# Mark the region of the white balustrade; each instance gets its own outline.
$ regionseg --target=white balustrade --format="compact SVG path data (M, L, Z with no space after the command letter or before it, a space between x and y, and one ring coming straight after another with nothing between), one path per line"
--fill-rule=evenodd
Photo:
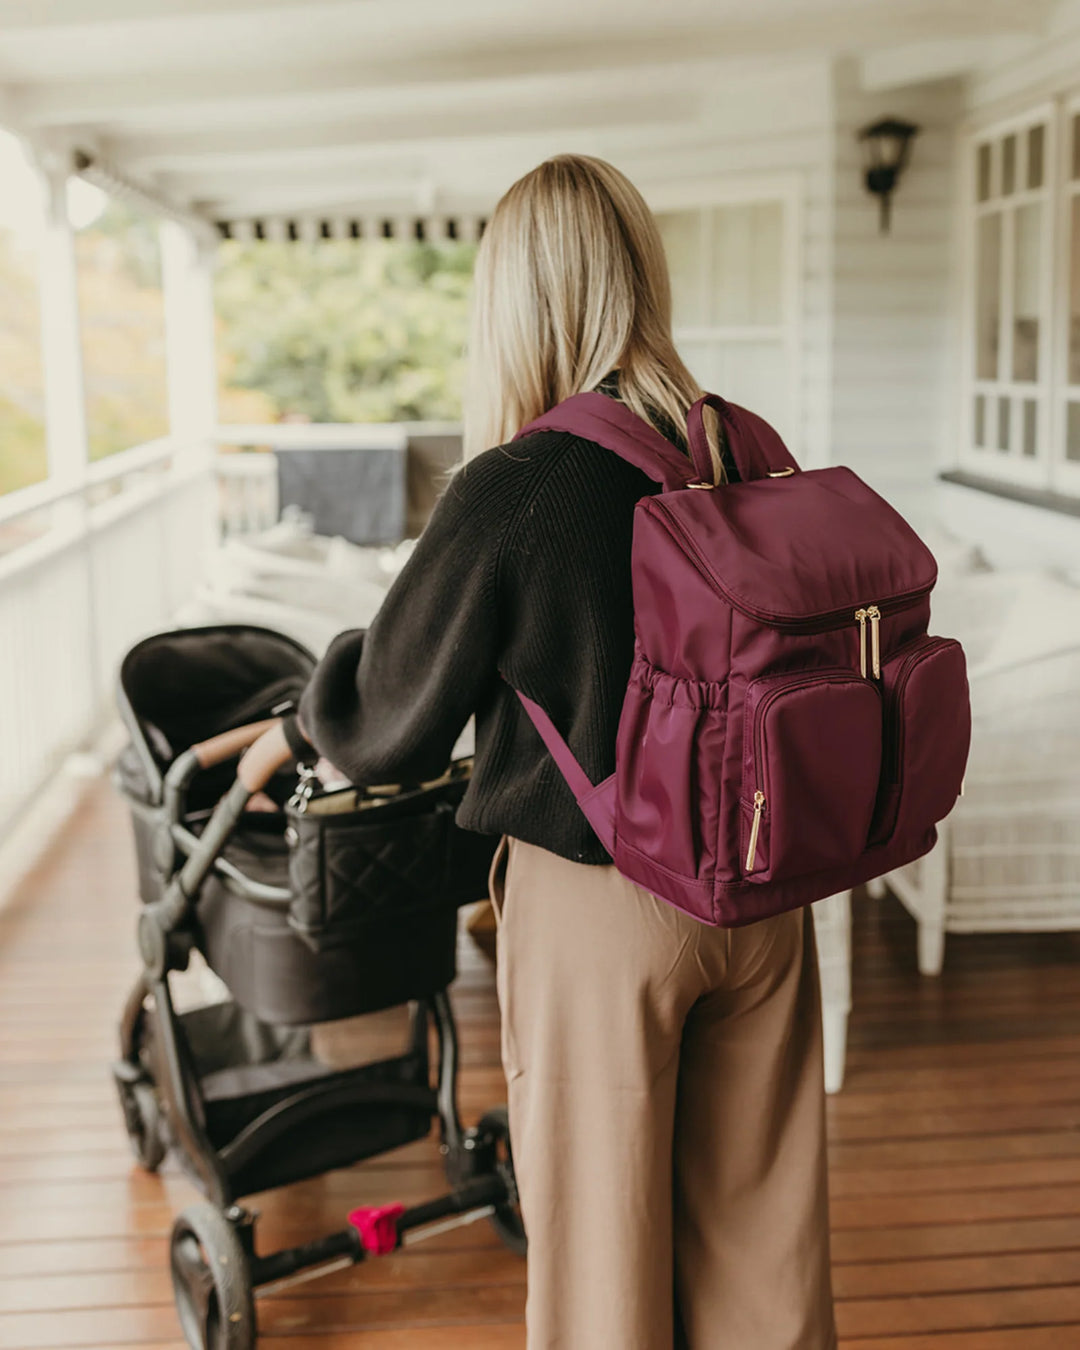
M269 453L222 453L216 457L216 470L220 507L221 530L225 537L255 533L275 523L278 517L277 471L275 457Z
M122 655L137 638L165 625L201 582L214 533L213 478L203 455L167 441L120 454L92 467L90 485L75 492L29 490L0 500L0 514L8 531L35 512L50 511L55 518L38 536L0 556L0 830L26 805L70 752L89 740L111 711L116 672Z

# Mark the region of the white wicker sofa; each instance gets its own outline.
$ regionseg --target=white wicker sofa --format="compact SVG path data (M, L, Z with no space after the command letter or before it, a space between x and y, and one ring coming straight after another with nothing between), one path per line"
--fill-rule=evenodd
M935 604L934 628L959 636L968 650L974 731L964 795L940 829L938 846L928 857L883 878L872 889L893 891L918 921L918 969L929 976L942 971L946 933L1080 930L1080 589L1048 573L986 573L945 583Z

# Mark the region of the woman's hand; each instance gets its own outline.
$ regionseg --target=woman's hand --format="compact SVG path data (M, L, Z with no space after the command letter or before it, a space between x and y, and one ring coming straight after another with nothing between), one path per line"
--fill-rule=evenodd
M315 773L324 787L328 789L349 785L349 780L324 756L320 756L315 765ZM295 724L300 736L314 749L314 745L298 712L295 716Z

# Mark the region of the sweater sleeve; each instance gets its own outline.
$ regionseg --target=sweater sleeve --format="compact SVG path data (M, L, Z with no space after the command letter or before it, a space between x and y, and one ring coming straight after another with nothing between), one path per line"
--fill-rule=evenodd
M429 522L368 630L349 630L336 637L319 663L301 701L300 714L305 731L315 747L354 783L405 782L434 778L446 768L455 742L491 682L498 678L497 568L502 536L512 509L513 494L506 491L506 460L499 464L500 451L491 451L457 472L438 503Z

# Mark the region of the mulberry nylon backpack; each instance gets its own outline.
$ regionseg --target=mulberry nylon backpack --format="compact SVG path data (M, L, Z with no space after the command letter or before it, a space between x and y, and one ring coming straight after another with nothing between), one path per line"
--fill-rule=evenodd
M623 405L595 391L576 395L523 428L519 437L544 429L568 432L598 443L644 471L663 488L635 507L632 552L635 651L617 733L615 773L592 784L543 708L517 693L595 832L624 876L703 923L734 927L801 906L888 872L928 852L961 790L970 739L970 710L964 653L958 641L927 634L936 563L929 550L903 518L846 466L801 471L775 431L760 417L710 394L688 412L688 456ZM740 481L714 487L703 406L715 408Z

